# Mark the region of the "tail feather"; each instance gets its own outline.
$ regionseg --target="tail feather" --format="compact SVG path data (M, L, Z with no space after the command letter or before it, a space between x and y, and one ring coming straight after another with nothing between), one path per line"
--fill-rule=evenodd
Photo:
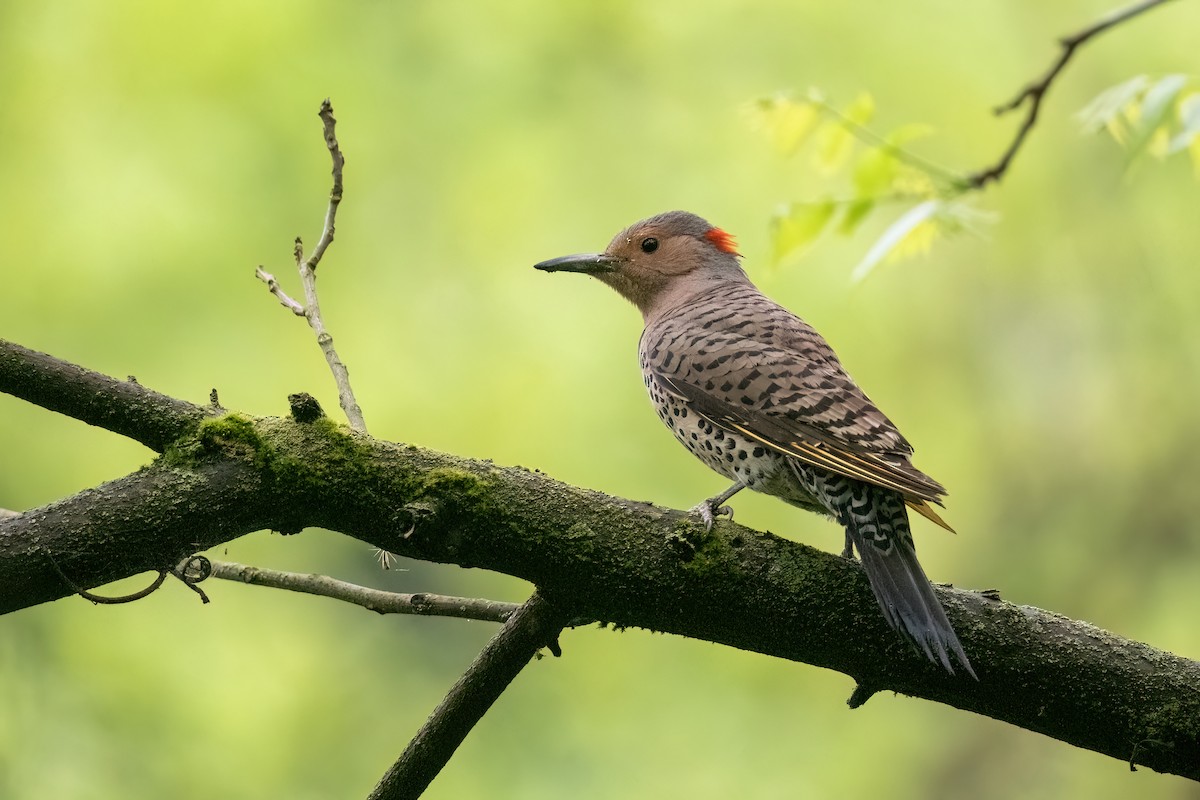
M855 541L873 593L889 624L895 629L907 635L930 660L940 664L951 673L955 671L950 660L950 652L969 675L977 677L926 575L918 562L910 541L900 538L886 552L871 541Z
M859 553L874 595L889 626L908 637L933 663L940 663L949 673L954 673L951 655L971 677L977 677L929 580L917 559L903 499L897 492L830 473L802 475L797 469L797 476L808 483L842 525Z

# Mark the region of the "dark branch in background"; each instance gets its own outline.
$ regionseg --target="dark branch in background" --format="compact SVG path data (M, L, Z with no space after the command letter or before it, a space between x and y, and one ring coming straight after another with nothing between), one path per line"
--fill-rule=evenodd
M163 452L169 444L195 428L201 420L217 412L149 390L132 380L121 381L4 340L0 339L0 390L31 403L135 440L157 452Z
M504 623L519 606L514 603L422 593L405 594L374 589L320 575L304 574L273 570L227 562L212 561L212 577L225 580L322 596L354 604L381 614L405 614L459 618Z
M444 766L468 734L517 675L542 647L547 647L558 656L556 640L568 619L565 612L536 592L510 618L453 687L369 796L368 800L411 800L419 797Z
M992 166L967 176L964 188L970 190L982 189L990 182L1000 180L1005 174L1029 133L1036 123L1045 96L1053 83L1073 56L1078 48L1096 36L1110 29L1170 0L1142 0L1144 1L1116 11L1087 27L1058 41L1063 51L1042 78L1026 86L1010 101L993 110L997 116L1014 111L1023 105L1027 105L1027 113L1013 140L998 162Z
M319 115L323 123L324 140L331 156L333 182L321 236L311 255L305 259L302 240L298 236L294 243L294 256L305 295L305 304L300 304L285 293L274 276L260 265L256 270L256 277L263 281L284 307L307 320L316 335L318 343L332 372L339 394L339 401L352 429L367 433L365 421L350 384L348 371L335 349L332 336L326 328L321 314L316 286L316 270L322 257L334 239L336 215L343 195L343 169L345 161L335 134L336 124L330 99L326 99L321 105Z
M539 474L356 435L321 418L312 423L231 415L205 423L152 464L133 474L45 507L0 520L0 614L73 594L48 562L51 555L76 585L88 588L142 572L170 568L193 553L260 529L298 531L308 526L337 530L402 556L495 571L525 579L581 616L697 638L844 672L869 691L897 691L989 716L1113 757L1200 780L1200 664L1056 615L963 590L937 590L982 681L965 681L942 673L905 645L881 620L860 566L844 558L724 521L706 536L690 515L571 487ZM12 389L11 359L0 358L0 392ZM46 364L50 382L85 371ZM183 401L162 398L165 410L177 408ZM126 392L120 382L110 380L108 392Z

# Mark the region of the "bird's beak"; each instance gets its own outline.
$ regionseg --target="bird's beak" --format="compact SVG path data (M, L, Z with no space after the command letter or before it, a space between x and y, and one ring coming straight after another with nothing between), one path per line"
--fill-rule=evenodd
M589 274L612 272L616 270L621 260L602 253L579 254L560 257L541 262L534 265L535 269L550 272L562 271Z

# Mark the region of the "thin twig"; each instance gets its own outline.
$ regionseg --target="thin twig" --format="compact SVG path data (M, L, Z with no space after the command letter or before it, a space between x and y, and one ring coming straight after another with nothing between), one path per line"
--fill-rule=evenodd
M358 605L381 614L391 613L451 617L484 621L506 622L519 606L517 604L481 599L455 597L424 593L404 594L378 590L320 575L295 573L254 567L230 562L212 561L212 576L221 579L327 597Z
M989 182L998 181L1003 177L1032 128L1036 124L1042 103L1050 87L1080 46L1096 36L1170 0L1143 0L1143 1L1118 10L1075 33L1059 39L1062 51L1045 75L1041 79L1026 86L1010 101L994 109L995 115L1002 115L1027 104L1027 113L1012 142L996 164L968 176L964 188L977 190L986 186Z
M368 800L406 800L419 797L444 766L467 735L516 676L542 647L556 651L556 640L566 622L566 613L536 592L515 612L452 688L369 796Z
M348 371L335 350L332 336L325 328L320 310L316 288L316 269L327 248L334 241L336 213L343 196L343 169L345 161L335 134L336 121L330 101L327 97L321 104L319 115L323 123L324 138L331 157L333 182L321 237L308 259L303 259L301 239L296 240L298 266L306 300L306 315L334 377L339 393L339 402L353 430L367 432L364 418L350 385Z
M336 214L343 195L343 171L345 160L336 137L336 121L330 100L326 98L321 104L319 115L323 123L323 132L327 148L331 154L333 183L321 237L306 263L311 270L315 271L325 251L334 239Z
M835 118L844 128L861 141L869 145L874 146L901 162L913 167L930 176L935 177L952 185L960 183L962 179L960 174L954 172L887 140L870 129L852 119L819 97L809 96L808 102L813 103L823 112Z
M293 299L283 291L275 277L260 265L256 270L256 277L267 284L269 290L279 301L281 305L291 311L296 315L302 317L306 316L306 311L304 306Z
M294 245L294 255L304 292L305 304L301 304L284 293L273 276L260 266L255 275L264 282L285 308L306 319L316 335L318 343L332 372L339 395L339 402L352 429L366 434L367 429L361 408L358 404L350 384L348 370L338 355L331 335L325 327L320 309L316 285L316 270L324 254L334 239L336 215L343 195L343 169L345 161L335 134L336 121L329 98L321 103L319 114L322 121L324 138L331 157L333 182L321 236L311 255L305 259L302 240L297 236Z
M350 384L348 371L335 349L332 336L325 327L320 309L316 286L316 271L310 266L311 258L301 262L299 269L306 300L306 309L305 316L317 337L317 340L332 373L339 392L339 403L346 415L352 429L365 433L367 432L365 421ZM302 245L299 237L296 241L298 251Z
M63 571L53 556L47 553L47 560L62 581L75 593L94 604L104 604L113 605L129 603L145 598L162 586L166 579L169 570L158 570L159 574L153 582L145 588L130 594L119 596L104 596L91 593L71 580Z
M896 191L883 193L869 197L829 196L818 199L793 201L787 204L793 206L813 207L829 205L837 207L847 207L865 200L880 205L896 203L909 203L915 201L922 201L930 199L929 193L925 192Z

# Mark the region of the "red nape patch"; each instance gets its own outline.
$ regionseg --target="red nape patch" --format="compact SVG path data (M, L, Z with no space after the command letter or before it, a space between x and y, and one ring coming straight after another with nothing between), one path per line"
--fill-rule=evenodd
M723 252L729 253L735 255L740 255L737 251L737 246L736 241L733 235L721 229L713 227L704 236L716 247Z

